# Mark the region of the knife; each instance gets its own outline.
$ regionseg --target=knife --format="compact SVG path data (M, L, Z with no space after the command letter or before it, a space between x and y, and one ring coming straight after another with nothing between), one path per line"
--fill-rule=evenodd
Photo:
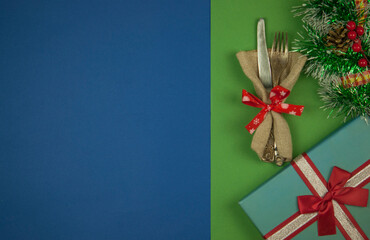
M258 21L257 30L257 45L258 63L259 77L264 86L269 93L272 88L273 84L272 83L271 70L268 52L266 43L265 30L265 22L263 18L262 18Z
M271 73L271 69L268 52L266 43L265 30L265 22L263 18L258 21L257 28L257 43L258 65L259 77L268 94L270 92L273 86ZM268 162L274 162L276 158L277 152L275 146L276 144L274 138L273 129L273 125L269 135L268 141L263 154L262 160Z

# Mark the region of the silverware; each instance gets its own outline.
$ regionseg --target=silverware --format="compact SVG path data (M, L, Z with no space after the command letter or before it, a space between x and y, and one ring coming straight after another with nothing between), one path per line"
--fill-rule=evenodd
M288 43L288 35L286 32L284 37L284 33L277 32L276 31L275 36L271 50L270 57L272 72L273 86L279 85L282 75L283 71L287 68L289 58Z
M267 91L271 90L272 87L272 83L271 70L269 57L266 43L265 30L265 22L263 18L262 18L258 21L257 30L257 45L258 63L259 77Z
M267 92L271 91L273 85L271 73L271 69L269 56L266 43L265 30L265 22L263 18L258 21L257 28L257 45L258 63L259 77ZM271 133L263 155L261 160L268 162L274 162L274 141L273 134Z
M288 43L288 33L283 33L277 32L279 33L275 33L275 36L270 54L270 58L272 71L273 83L273 87L279 84L283 77L283 74L286 69L288 65L289 58ZM271 156L271 148L273 148L273 158L276 164L280 166L287 160L280 156L277 148L276 141L274 141L273 126L272 127L268 144L265 149L266 156ZM270 145L273 140L273 147Z

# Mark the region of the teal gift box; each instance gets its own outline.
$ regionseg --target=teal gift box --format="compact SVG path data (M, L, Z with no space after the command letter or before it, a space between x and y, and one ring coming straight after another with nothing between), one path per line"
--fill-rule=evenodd
M364 204L368 196L368 190L362 189L369 189L370 173L370 146L369 142L370 128L363 119L358 118L346 124L312 149L294 159L291 164L243 199L239 203L243 209L255 224L265 239L273 240L290 239L302 239L306 240L319 239L325 240L330 239L367 239L370 234L370 206L353 206ZM304 212L303 209L308 209L312 212ZM335 181L338 183L334 186L335 179L343 179ZM361 198L357 193L362 192ZM342 199L346 194L346 200ZM336 231L335 235L332 230Z

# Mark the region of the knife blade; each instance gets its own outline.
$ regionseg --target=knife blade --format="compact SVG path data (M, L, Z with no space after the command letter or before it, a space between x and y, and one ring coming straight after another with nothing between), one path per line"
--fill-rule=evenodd
M262 83L267 90L269 92L273 86L271 74L271 70L268 52L266 43L265 30L265 22L263 18L262 18L258 21L257 30L257 45L258 63L259 77Z
M263 85L268 93L271 91L273 84L272 82L271 69L269 57L266 43L265 30L265 22L263 18L258 21L257 28L257 45L258 65L259 77ZM273 124L270 132L268 141L263 154L262 160L268 162L274 162L276 158L276 152L274 146L276 145L273 130Z

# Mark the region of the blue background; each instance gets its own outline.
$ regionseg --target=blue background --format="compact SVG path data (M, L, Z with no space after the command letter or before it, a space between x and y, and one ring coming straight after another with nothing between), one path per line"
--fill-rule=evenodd
M210 217L210 155L209 151L210 125L209 1L137 0L115 0L23 1L0 1L0 227L0 239L23 240L90 239L209 239Z

